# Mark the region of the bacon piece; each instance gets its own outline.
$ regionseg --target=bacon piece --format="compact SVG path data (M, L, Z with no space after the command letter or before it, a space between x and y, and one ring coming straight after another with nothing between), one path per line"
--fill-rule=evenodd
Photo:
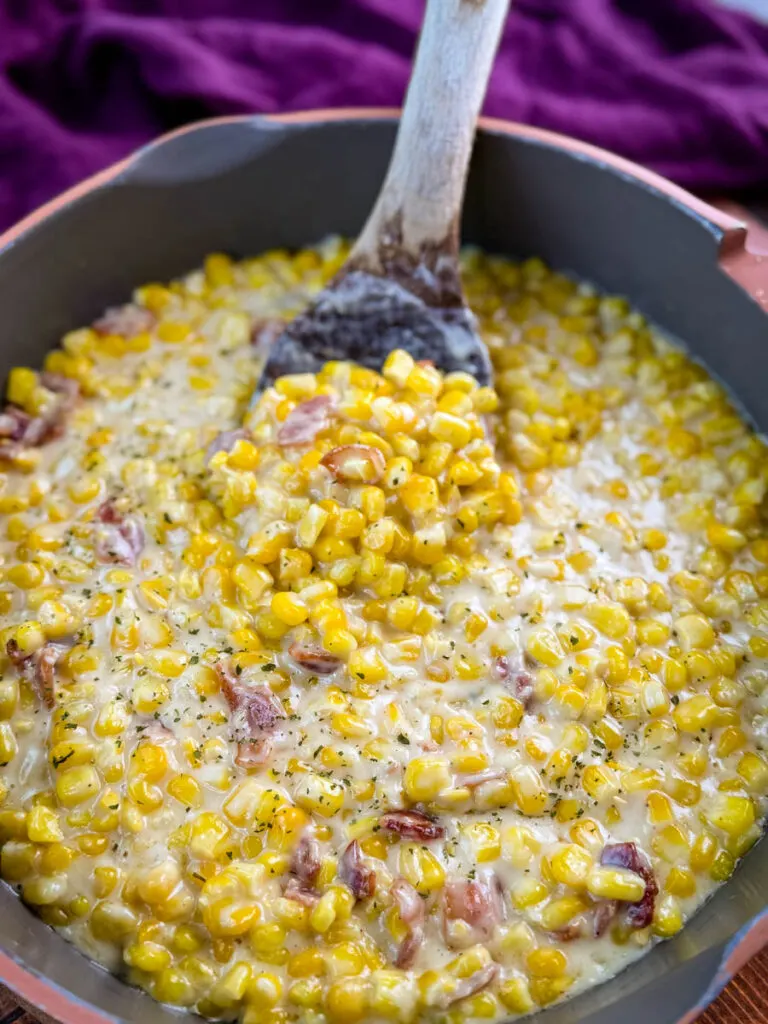
M346 848L340 859L339 866L339 877L347 885L358 900L366 899L373 895L375 887L376 873L364 860L361 847L357 840L353 840Z
M45 371L40 374L39 381L49 391L62 395L73 403L80 393L80 386L78 381L60 374L49 371Z
M385 813L380 820L380 826L388 831L394 832L404 838L417 841L426 841L440 839L445 836L445 828L440 824L422 812L414 810L396 810Z
M634 929L642 929L651 924L658 888L654 873L646 856L642 853L633 841L605 845L601 855L601 865L606 866L621 867L632 871L641 877L646 883L645 893L639 901L632 903L622 903L627 923Z
M247 440L252 436L243 427L231 430L222 432L211 441L206 450L206 461L210 461L213 456L220 451L230 452L235 445L240 440Z
M141 333L149 331L153 328L156 322L156 317L151 311L132 302L119 307L108 308L103 315L92 323L92 328L98 333L104 335L119 335L130 339Z
M313 907L320 897L315 885L321 866L320 844L310 831L304 831L293 853L289 867L289 876L283 879L283 895L308 907Z
M94 545L97 559L103 563L116 563L128 565L134 565L144 547L145 537L143 528L137 516L124 514L117 509L115 499L109 499L100 506L96 513L95 519L101 526Z
M303 886L311 888L315 883L321 867L320 845L317 839L309 832L305 831L302 835L292 855L289 869L291 873Z
M402 877L397 877L390 888L390 893L397 904L398 912L403 923L408 929L408 933L398 949L395 960L395 966L404 970L412 966L425 939L424 929L425 917L425 911L424 902L414 887Z
M460 880L447 883L442 893L444 937L448 945L470 945L490 939L496 926L504 919L505 911L501 883L494 873L487 880ZM463 921L470 929L453 927L455 921Z
M299 404L291 411L279 429L277 435L277 443L284 447L293 447L306 446L313 443L317 435L328 428L336 412L334 400L330 395L318 395Z
M296 878L291 876L287 880L283 888L283 896L311 909L319 902L320 895L317 891L304 888Z
M321 464L328 469L337 481L345 483L364 483L369 484L377 482L384 473L386 463L382 452L377 448L369 445L357 444L350 444L333 448L322 457Z
M606 932L617 913L619 906L618 901L614 900L602 900L596 905L593 918L593 934L595 938L599 938Z
M22 441L33 418L15 406L9 404L0 415L0 437L7 438L13 441Z
M330 675L342 666L342 660L316 645L295 642L290 645L288 652L290 656L300 668L309 673L316 675Z
M438 1009L446 1009L455 1003L484 989L495 979L499 971L499 965L494 962L490 962L468 977L459 980L454 988L449 992L444 992L435 1004Z
M34 417L13 405L7 405L0 414L0 458L11 459L17 457L25 448L38 447L50 440L60 436L63 432L67 414L76 400L79 393L79 382L54 373L45 372L40 375L40 383L50 391L58 395L58 398L44 414Z
M496 658L492 667L492 675L501 682L511 695L521 702L527 711L529 710L533 700L533 677L522 666L514 667L507 656L502 655Z
M20 675L30 683L40 699L49 710L55 707L55 668L58 661L67 650L73 645L74 641L47 644L28 656L19 650L17 642L12 638L6 645L6 651L12 663L19 671Z
M274 731L280 721L285 718L285 711L279 698L263 683L251 686L241 681L230 665L219 662L216 667L222 692L232 713L232 729L235 740L245 749L237 753L248 761L250 745L260 743ZM263 758L263 747L255 755ZM251 764L263 763L263 760L251 761Z

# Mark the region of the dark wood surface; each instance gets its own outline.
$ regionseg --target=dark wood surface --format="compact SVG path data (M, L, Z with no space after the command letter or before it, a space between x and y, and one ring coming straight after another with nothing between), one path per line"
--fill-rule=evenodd
M723 991L720 996L700 1018L697 1024L768 1024L768 948L751 960ZM0 986L0 1024L37 1024L41 1020L21 1008L12 993Z

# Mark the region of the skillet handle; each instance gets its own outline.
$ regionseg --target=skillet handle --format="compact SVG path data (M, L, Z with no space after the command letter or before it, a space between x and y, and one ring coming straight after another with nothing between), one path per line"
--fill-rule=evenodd
M721 250L720 264L723 270L759 304L768 314L768 227L758 222L745 208L729 201L721 201L713 209L719 214L724 214L731 224L725 227Z

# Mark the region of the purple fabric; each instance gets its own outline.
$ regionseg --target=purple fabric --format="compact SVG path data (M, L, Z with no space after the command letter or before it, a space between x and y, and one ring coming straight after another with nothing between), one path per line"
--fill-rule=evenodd
M424 0L4 0L0 5L0 227L5 226L65 187L120 158L145 141L189 120L231 113L287 111L329 106L400 105ZM487 113L571 133L640 161L694 189L729 189L768 183L768 27L706 0L515 0L485 107Z

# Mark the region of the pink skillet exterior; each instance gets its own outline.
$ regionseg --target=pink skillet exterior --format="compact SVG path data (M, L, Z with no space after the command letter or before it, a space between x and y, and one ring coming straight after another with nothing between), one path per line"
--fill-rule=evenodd
M655 173L609 152L563 135L524 125L491 118L480 118L480 127L536 141L577 154L612 168L658 191L724 231L720 260L721 265L768 313L768 253L749 251L746 223L704 202ZM65 1024L110 1024L110 1019L59 988L27 971L4 952L0 950L0 980L29 1004ZM135 156L130 156L80 183L37 209L0 236L0 251L15 241L26 231L78 198L110 182L133 163ZM287 124L398 117L399 109L350 108L304 112L267 116L265 120ZM721 968L723 984L768 942L768 917L764 916L749 930ZM243 115L208 120L185 126L156 140L153 145L212 124L247 122L251 117ZM690 1024L706 1007L699 1005L678 1024Z

